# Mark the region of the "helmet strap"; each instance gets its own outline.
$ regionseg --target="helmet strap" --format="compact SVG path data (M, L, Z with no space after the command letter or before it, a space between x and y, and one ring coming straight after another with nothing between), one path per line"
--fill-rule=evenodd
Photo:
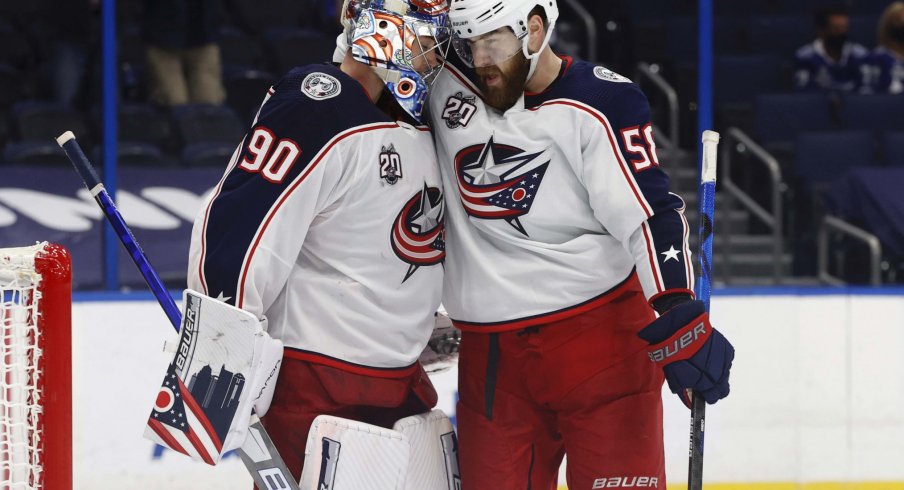
M530 61L530 65L527 77L525 83L531 79L537 69L541 55L548 45L555 25L554 23L550 23L547 29L546 35L540 48L534 53L529 53L529 35L525 36L522 43L523 52L526 58Z
M384 67L376 66L369 67L386 83L398 83L401 79L401 74L397 71L388 69Z

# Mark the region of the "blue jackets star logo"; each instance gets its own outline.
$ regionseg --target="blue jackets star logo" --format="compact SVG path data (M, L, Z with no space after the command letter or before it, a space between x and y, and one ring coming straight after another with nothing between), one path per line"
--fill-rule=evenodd
M441 264L445 257L444 226L444 204L442 191L434 187L430 187L425 183L422 190L413 196L406 204L395 220L391 234L391 244L396 256L409 265L404 281L411 277L419 267Z
M521 233L529 236L519 218L528 214L533 204L550 161L547 151L529 153L521 149L506 145L496 144L492 136L486 144L467 147L458 152L455 159L455 166L462 204L469 216L481 219L504 220Z

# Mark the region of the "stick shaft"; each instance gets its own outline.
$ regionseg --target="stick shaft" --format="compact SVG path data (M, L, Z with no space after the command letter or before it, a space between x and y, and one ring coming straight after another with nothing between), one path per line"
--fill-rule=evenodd
M169 319L176 331L180 330L182 317L181 312L172 297L168 292L104 187L93 166L87 158L71 132L66 132L57 139L59 143L99 205ZM299 490L298 485L257 416L253 415L251 427L258 437L249 437L237 451L259 490Z
M704 131L702 138L703 142L703 150L699 196L699 213L700 217L699 236L699 246L700 274L695 292L697 299L703 302L708 313L710 307L712 262L712 249L714 229L716 172L716 159L719 134L712 131ZM695 393L692 397L689 451L688 490L702 490L706 403L704 399Z
M700 184L700 205L699 213L700 217L699 232L699 248L698 255L700 263L700 270L695 292L697 299L704 303L707 311L709 311L712 285L712 253L714 226L715 188L715 182L708 182Z
M110 224L123 244L176 331L180 331L181 321L181 313L175 302L144 253L100 180L93 166L87 158L70 131L58 138L58 142L65 152L105 215Z

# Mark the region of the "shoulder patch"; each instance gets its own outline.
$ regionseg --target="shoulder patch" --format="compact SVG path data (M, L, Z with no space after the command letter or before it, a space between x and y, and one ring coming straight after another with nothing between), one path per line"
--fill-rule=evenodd
M602 80L614 82L619 83L632 83L631 80L608 69L601 66L598 66L594 68L593 72L596 77Z
M303 80L301 84L301 91L310 98L316 100L322 100L335 97L341 93L341 84L339 80L333 76L322 72L315 72L307 75Z

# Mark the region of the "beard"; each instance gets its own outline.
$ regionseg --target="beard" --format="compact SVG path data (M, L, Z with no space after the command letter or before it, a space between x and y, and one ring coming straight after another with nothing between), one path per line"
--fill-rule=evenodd
M505 111L512 107L519 99L523 93L530 67L530 62L521 51L500 65L477 68L476 72L479 78L478 84L483 94L484 103L500 111ZM491 78L493 86L487 85Z

